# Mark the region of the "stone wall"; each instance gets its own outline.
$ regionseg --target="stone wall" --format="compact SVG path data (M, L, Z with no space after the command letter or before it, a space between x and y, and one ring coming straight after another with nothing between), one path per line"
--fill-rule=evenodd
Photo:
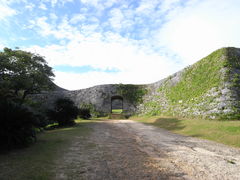
M103 85L95 86L90 88L72 91L60 91L46 92L35 96L35 99L38 99L38 101L42 102L44 107L51 108L53 105L54 101L58 98L69 98L74 101L77 106L80 107L87 106L91 106L98 114L103 115L109 114L111 111L111 98L114 96L121 96L123 99L123 110L125 113L130 115L135 113L136 111L136 104L129 102L128 98L121 94L118 90L119 85L117 84L110 84L108 85Z
M111 98L114 96L121 96L123 99L123 109L126 114L161 115L207 118L214 119L240 119L240 63L240 49L234 48L223 48L214 52L193 65L186 68L162 80L152 84L144 85L132 85L114 84L94 86L90 88L72 91L61 90L49 93L46 92L36 96L50 108L56 98L65 97L72 99L78 107L89 105L97 112L103 115L110 113L111 109ZM196 90L196 97L194 93ZM188 96L183 95L188 94Z
M171 78L167 78L152 84L145 85L147 92L143 97L143 102L135 104L128 101L128 99L117 92L117 85L109 84L111 85L105 85L95 86L90 88L73 91L55 91L51 93L47 92L37 95L38 101L39 99L43 103L45 107L50 108L53 106L53 102L58 98L63 98L63 97L72 99L78 107L89 105L95 109L93 110L103 115L108 115L111 111L111 97L118 95L123 97L123 109L125 113L131 115L135 114L150 115L166 115L188 117L197 117L210 118L214 119L219 117L221 115L225 115L234 113L232 107L237 104L235 99L238 94L236 90L230 90L230 84L226 83L221 87L215 87L211 89L200 97L200 103L195 104L191 104L180 101L176 104L171 104L166 96L164 92L158 90L166 84L173 86L178 83L181 79L182 70L181 71L171 76ZM235 92L235 96L233 95Z
M152 84L148 85L148 93L143 98L143 103L137 106L137 114L160 115L158 114L164 115L188 117L192 117L216 119L240 119L240 49L236 48L223 48L214 52L205 58L204 58L193 65L186 68L172 75L167 78ZM199 92L194 96L184 96L184 94L194 94L194 90ZM206 87L205 89L201 89L201 87ZM208 82L208 86L204 85ZM190 90L193 93L189 93ZM173 93L175 93L175 98Z
M180 100L177 104L171 104L164 91L162 92L158 90L168 84L168 88L175 86L181 79L181 75L185 70L176 73L169 77L157 82L152 84L144 85L148 92L143 96L141 103L135 103L129 102L129 100L117 91L118 85L113 84L96 86L90 88L73 91L68 91L64 90L51 92L52 93L46 92L35 96L43 103L45 107L50 108L53 106L53 102L58 98L69 98L74 101L77 106L80 107L87 105L90 105L97 112L101 115L108 115L111 111L111 97L116 96L123 96L123 109L126 114L131 115L135 114L150 115L168 115L172 116L193 117L199 117L215 119L221 117L226 118L228 114L233 115L231 114L236 113L233 108L239 109L239 103L237 103L236 98L239 98L239 89L231 89L231 83L224 82L221 87L215 87L211 89L200 97L198 97L200 103L194 103L190 104Z
M235 113L232 107L236 103L236 99L232 97L235 92L231 91L231 83L225 82L221 86L212 88L201 96L195 98L198 99L198 103L191 103L181 100L174 104L171 103L166 95L165 91L160 91L161 88L168 84L168 89L174 86L181 81L181 75L185 70L178 72L167 78L152 84L148 85L148 92L143 98L143 103L139 104L136 109L137 109L137 114L148 115L167 115L171 116L192 117L204 118L217 119L222 117L226 119L229 114L232 118L232 113Z

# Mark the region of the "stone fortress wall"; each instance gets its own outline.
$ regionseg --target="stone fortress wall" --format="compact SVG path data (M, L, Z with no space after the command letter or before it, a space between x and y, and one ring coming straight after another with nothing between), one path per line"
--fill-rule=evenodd
M37 95L39 100L44 103L44 102L48 102L45 105L52 107L54 101L58 98L69 98L74 101L75 104L79 107L90 106L97 112L104 115L109 114L111 111L111 98L115 96L121 96L123 99L123 108L125 113L128 114L132 114L137 111L136 110L136 106L135 104L128 101L128 99L121 95L117 90L118 85L116 84L110 84L106 85L101 85L88 88L84 89L76 90L72 91L64 90L49 92L47 92Z
M212 53L212 54L196 63L162 80L155 83L144 85L135 85L113 84L95 86L93 87L74 91L60 90L52 92L47 92L38 95L38 98L48 106L50 106L56 98L65 97L72 99L78 107L86 105L90 106L97 112L105 115L111 112L111 98L114 96L121 96L123 99L123 109L125 113L131 115L136 114L181 116L186 117L200 117L213 119L224 118L235 118L239 119L240 109L240 85L240 49L234 48L222 48ZM195 80L198 80L200 83L194 86ZM196 97L193 96L194 91L196 91ZM211 75L214 77L206 77ZM205 86L208 82L209 86Z

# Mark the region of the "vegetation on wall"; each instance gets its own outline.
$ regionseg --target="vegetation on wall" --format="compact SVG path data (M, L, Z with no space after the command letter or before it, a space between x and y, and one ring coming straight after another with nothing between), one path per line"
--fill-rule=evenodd
M228 69L227 73L229 80L233 83L231 84L233 88L239 88L240 86L240 72L239 74L240 68L240 54L239 54L240 52L236 53L236 49L234 48L228 48L227 54L228 56L228 60L226 64L226 67L228 67Z
M117 87L117 93L121 95L122 97L123 95L123 98L136 105L136 104L144 102L143 101L143 97L147 92L147 88L146 90L145 86L141 85L122 84L118 84Z
M239 52L240 54L239 50L237 54L236 52L236 48L230 47L225 50L227 50L227 54L228 60L226 63L226 66L230 68L240 69L240 58L239 60L240 55Z
M158 90L158 94L152 99L143 103L146 109L146 114L153 115L161 114L177 116L185 116L192 117L197 116L201 117L203 114L200 113L209 111L212 107L216 108L217 104L216 98L220 97L222 94L221 90L230 83L231 88L239 89L240 79L240 56L237 48L223 48L218 50L217 50L201 60L191 66L187 67L177 75L178 77L174 75L167 78L163 83ZM235 119L240 117L236 114L238 107L230 107L234 112L220 113L220 111L217 113L212 113L213 118L233 118ZM238 102L234 102L235 104L239 104ZM232 96L229 93L228 96ZM228 107L222 107L223 109Z
M220 70L226 62L226 57L224 57L226 53L226 49L221 49L214 52L188 68L182 73L180 82L179 82L174 86L168 86L168 83L164 88L160 88L159 91L163 90L166 92L166 96L169 100L170 102L174 104L179 103L179 101L183 103L196 103L198 97L202 96L214 87L219 87L223 84L221 84L222 80L222 74Z
M155 116L161 114L162 114L162 109L163 107L158 103L160 102L152 101L147 101L149 102L145 102L144 105L147 110L143 113L146 114L148 116Z
M79 113L80 118L87 119L91 118L92 117L97 117L104 116L101 112L97 111L94 105L90 103L86 104L87 103L84 103L79 106L80 111L80 115Z

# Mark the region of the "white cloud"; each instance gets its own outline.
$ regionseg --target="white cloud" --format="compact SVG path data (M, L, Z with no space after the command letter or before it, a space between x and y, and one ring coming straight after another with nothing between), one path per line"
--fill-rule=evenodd
M51 3L51 6L54 7L57 5L61 5L62 6L66 3L75 1L73 0L42 0L42 2L47 2Z
M68 89L78 89L88 87L94 85L106 83L135 83L139 84L153 82L157 81L178 70L181 66L175 64L166 57L157 54L145 52L141 50L147 48L136 44L130 40L123 38L120 36L115 34L109 33L107 40L103 39L100 34L96 34L91 37L82 39L82 41L72 40L66 46L57 45L53 45L45 47L40 47L36 46L29 49L34 52L37 52L45 57L51 66L59 65L82 66L90 65L94 68L102 69L103 70L115 68L121 71L116 73L94 72L90 72L81 74L61 72L56 72L56 83L61 86ZM76 78L78 81L76 84Z
M122 27L122 22L124 18L124 16L121 11L120 9L114 8L116 9L112 9L110 13L111 17L109 21L112 27L116 30L120 30Z
M116 0L80 0L86 8L87 9L95 8L94 9L94 15L98 15L99 16L103 15L104 11L108 8L110 8L115 4L119 3L120 4L124 3L124 1ZM82 9L84 9L83 7Z
M102 0L80 0L82 3L88 6L91 6L96 8L96 9L95 13L98 14L100 14L103 9L104 11L104 4L100 1Z
M0 43L0 51L3 50L4 47L7 47L2 43Z
M153 11L156 7L158 3L159 5L159 0L150 0L152 1L146 0L142 0L140 3L139 7L136 9L136 11L142 14L143 14L147 15L152 14Z
M70 25L69 22L68 18L66 16L62 18L60 23L58 24L52 23L52 24L47 22L48 20L48 18L44 16L42 17L40 17L35 20L32 20L31 19L29 28L35 28L38 33L45 38L51 35L60 40L65 39L75 39L80 37L81 35L80 31L77 28ZM50 17L53 21L53 22L55 21L57 17L56 18L55 14L51 14Z
M30 10L31 11L34 9L35 5L36 4L30 3L28 3L25 7L25 8Z
M110 7L119 0L81 0L82 3L90 5L97 7L106 7L104 8Z
M52 5L53 8L56 4L57 4L58 0L52 0L50 1Z
M174 53L182 57L186 64L190 64L198 60L207 55L213 51L219 48L229 46L240 46L240 25L239 21L240 13L239 9L240 5L240 1L235 0L223 1L216 0L206 1L207 0L193 3L186 7L177 10L177 12L171 12L175 15L170 17L169 21L159 30L157 38L159 39L159 45L163 46L169 49Z
M58 16L54 13L50 13L49 16L51 20L55 22L58 18Z
M113 68L117 68L121 71L116 73L96 72L91 72L79 74L76 73L56 72L56 83L64 88L71 89L76 89L83 88L99 84L112 83L148 83L157 81L202 58L216 49L226 46L240 46L240 25L239 21L240 13L239 9L240 5L240 1L234 0L223 1L215 0L198 0L186 1L184 5L180 3L180 0L163 0L160 5L158 1L141 1L137 10L123 3L119 8L111 10L110 19L102 21L98 13L93 15L77 14L70 16L61 17L61 23L49 23L54 20L53 16L48 17L41 17L31 23L43 37L53 36L62 42L59 44L55 44L42 47L36 46L29 49L45 56L51 66L59 65L80 66L89 66L104 70ZM112 6L117 1L103 1L110 3L106 5L101 0L80 0L86 5L82 8L89 8L88 5L95 6L100 11L107 6ZM131 36L126 35L125 38L118 34L110 31L109 24L117 32L122 31L126 28L125 34L135 35L142 38L141 40L135 40L126 38ZM135 25L141 28L141 32L136 33ZM182 62L176 63L181 58ZM85 9L84 13L89 11ZM159 48L163 54L160 54Z
M47 8L45 4L43 3L41 3L39 7L39 8L43 10L47 10Z
M76 24L86 19L86 17L82 14L76 14L70 19L70 23L75 24Z
M104 6L106 7L110 7L119 1L120 0L106 0L108 1L104 1Z
M12 16L17 14L17 11L11 8L5 3L4 2L0 2L0 21L3 20L5 20L6 17Z
M51 25L46 22L47 18L48 17L40 17L39 19L38 17L36 21L32 20L29 22L34 26L32 27L36 26L40 28L39 33L43 36L47 36L53 33L52 30L52 29Z
M178 7L180 2L182 1L180 0L166 0L162 1L161 7L161 11L164 12L174 9Z
M55 71L56 78L55 79L55 83L60 86L72 90L85 88L97 85L104 84L122 83L129 84L146 84L154 82L164 78L168 75L175 72L180 67L178 67L170 61L164 57L156 56L144 56L133 54L128 54L130 59L125 59L121 61L122 64L126 63L126 70L117 73L95 72L89 72L80 74L76 73L71 73ZM131 59L131 55L132 56L138 59Z

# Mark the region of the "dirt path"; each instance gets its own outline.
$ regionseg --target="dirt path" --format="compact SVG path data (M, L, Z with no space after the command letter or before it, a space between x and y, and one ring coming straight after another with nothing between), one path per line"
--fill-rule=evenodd
M227 179L231 180L240 179L240 150L212 142L184 136L173 134L165 130L145 125L129 120L108 120L90 124L89 127L93 128L93 133L85 139L76 137L73 142L62 158L58 162L56 179L88 179L93 180L102 179L106 180L111 179L141 179L173 179L200 179L209 180L216 179L223 180Z

